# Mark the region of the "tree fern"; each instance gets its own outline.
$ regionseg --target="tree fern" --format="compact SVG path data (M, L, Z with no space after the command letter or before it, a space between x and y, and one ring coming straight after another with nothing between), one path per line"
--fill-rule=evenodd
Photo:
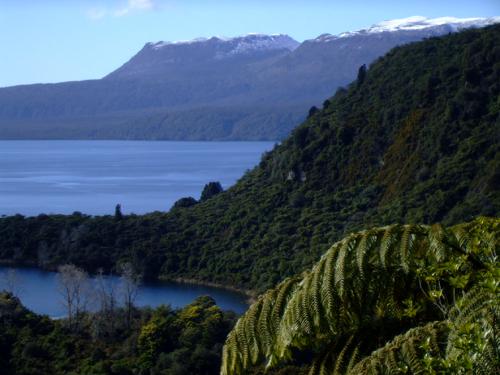
M380 246L379 252L380 262L382 267L386 269L387 263L387 258L392 248L397 241L398 237L395 234L398 229L398 225L393 225L383 228L383 233Z
M383 347L375 351L356 364L349 372L349 374L366 375L371 375L391 373L425 374L425 370L424 363L421 359L425 350L423 345L429 344L432 349L432 354L436 356L442 356L445 350L438 344L446 341L449 329L446 321L440 322L432 322L420 327L413 328L401 335L397 336Z
M491 329L498 320L498 307L492 308L495 298L486 298L480 293L466 297L468 303L462 302L455 309L452 304L472 287L494 289L498 282L491 274L498 266L496 255L498 240L498 219L479 218L473 222L450 228L439 225L392 225L351 234L331 247L311 270L295 278L286 280L260 298L240 320L229 337L224 349L222 374L241 374L265 361L268 368L293 359L296 351L307 351L316 356L311 365L311 373L354 373L361 367L370 365L389 373L398 369L422 374L426 365L422 360L422 347L418 346L425 339L426 349L444 358L455 355L457 349L452 340L457 334L451 329L448 353L442 355L440 340L445 329L441 327L448 322L447 311L452 310L450 320L462 324L480 316L483 330ZM414 326L438 318L442 321L419 328L394 336ZM488 350L484 357L492 357L498 353L492 344L495 340L488 338ZM348 343L348 337L363 337L363 345ZM384 339L393 350L376 349ZM455 279L460 277L466 280L457 288ZM407 313L409 300L415 307ZM486 368L491 368L491 362L484 360ZM440 306L444 304L449 304L445 310ZM430 298L435 291L438 297Z

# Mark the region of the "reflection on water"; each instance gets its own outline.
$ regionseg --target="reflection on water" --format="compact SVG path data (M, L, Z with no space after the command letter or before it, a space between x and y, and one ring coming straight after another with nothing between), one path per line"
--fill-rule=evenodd
M154 307L164 304L169 304L173 307L182 307L190 303L197 297L201 295L208 295L214 298L221 308L234 311L242 314L247 308L246 297L238 293L216 288L197 285L166 282L155 282L153 283L144 283L140 287L136 302L136 306L150 306ZM16 293L26 307L39 314L46 314L52 317L62 317L65 313L62 303L62 297L59 291L56 273L41 270L34 268L13 268L16 282L14 286ZM0 289L10 289L7 274L9 268L0 266ZM119 277L108 277L107 282L119 283Z

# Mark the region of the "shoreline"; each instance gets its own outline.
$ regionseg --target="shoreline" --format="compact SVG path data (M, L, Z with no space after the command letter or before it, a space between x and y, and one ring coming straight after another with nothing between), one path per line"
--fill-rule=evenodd
M161 275L151 281L162 281L173 282L181 284L188 284L204 286L221 289L241 294L246 297L245 302L249 306L255 302L256 302L258 295L256 292L219 283L201 280L193 278L177 277L167 277ZM0 267L32 268L34 268L48 272L57 272L57 267L40 265L35 262L19 262L12 260L0 259ZM89 275L93 275L91 272Z
M253 291L234 287L223 284L191 278L176 277L176 278L163 277L159 276L158 280L163 281L172 281L177 283L186 284L198 285L222 289L238 293L246 296L246 304L250 306L252 304L257 300L258 295Z

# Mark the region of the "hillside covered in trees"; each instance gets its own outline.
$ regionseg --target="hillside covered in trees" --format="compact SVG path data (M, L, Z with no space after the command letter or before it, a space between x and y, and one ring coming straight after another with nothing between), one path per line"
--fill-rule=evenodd
M326 101L321 111L312 110L308 119L275 149L263 156L259 166L245 174L235 186L202 202L186 207L179 206L166 213L157 212L141 216L132 215L91 217L78 213L68 216L56 215L25 218L18 216L0 218L0 259L5 262L53 268L60 264L73 263L92 271L102 267L113 271L121 262L131 262L145 277L184 278L230 285L254 291L262 291L314 264L330 245L352 231L373 226L395 223L441 223L448 225L469 220L478 215L498 216L500 212L499 178L500 90L500 25L478 30L471 30L396 48L365 70L361 68L356 81Z

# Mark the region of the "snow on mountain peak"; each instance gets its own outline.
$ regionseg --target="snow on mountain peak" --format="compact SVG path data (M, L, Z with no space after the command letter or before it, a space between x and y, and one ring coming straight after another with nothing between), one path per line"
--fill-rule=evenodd
M298 47L299 43L287 35L281 34L266 35L253 33L255 34L249 34L243 37L231 38L225 41L235 43L235 47L228 53L233 55L257 50L269 50L286 49L291 51Z
M265 34L252 33L242 36L228 38L226 37L198 38L192 40L184 41L166 42L162 41L155 43L148 43L148 46L152 47L154 50L158 50L168 46L183 45L188 45L211 42L217 42L225 44L229 44L233 47L230 54L235 54L242 53L253 50L269 50L284 49L293 50L298 47L299 43L289 36L284 34L273 34L269 35Z
M326 42L352 36L387 32L404 31L413 31L442 26L448 26L451 32L473 27L482 27L500 22L500 17L480 18L460 18L450 17L428 18L421 16L413 16L406 18L382 21L374 25L369 28L351 32L345 32L338 35L323 34L313 40L319 42Z
M207 38L197 38L195 39L190 40L174 41L173 42L167 41L161 41L154 43L148 43L146 44L156 50L160 49L167 46L178 45L185 45L198 43L205 42L209 39Z
M432 19L420 16L415 16L406 18L384 21L374 25L366 31L372 33L388 31L409 30L419 30L431 27L447 25L458 29L470 27L480 27L500 22L500 17L484 18L466 18L444 17L434 18Z

